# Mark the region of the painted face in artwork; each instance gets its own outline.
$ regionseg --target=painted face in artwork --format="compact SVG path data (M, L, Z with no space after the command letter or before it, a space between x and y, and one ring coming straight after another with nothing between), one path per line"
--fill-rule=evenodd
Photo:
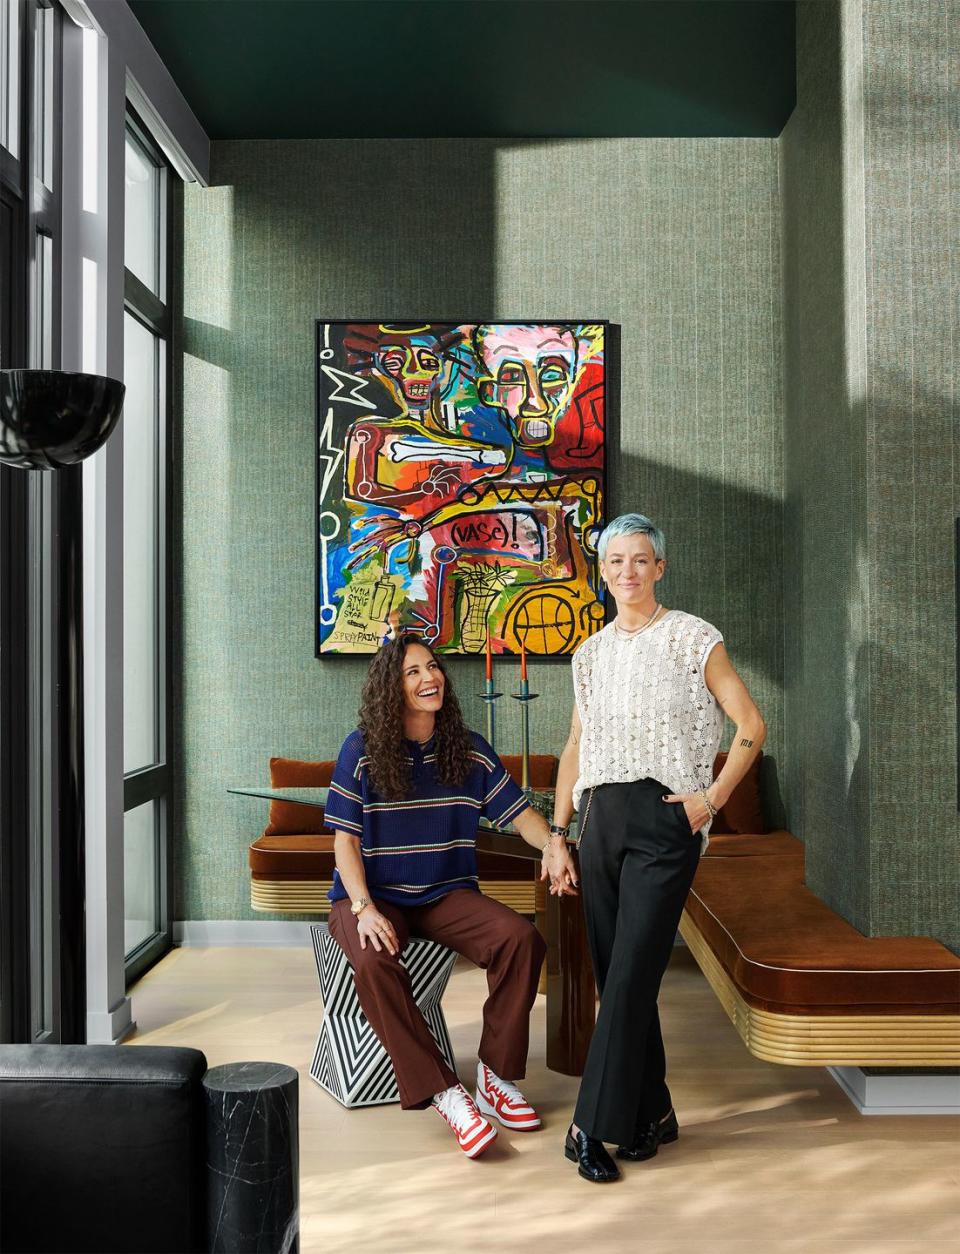
M402 339L394 343L384 343L377 353L377 363L382 371L394 380L411 409L423 410L427 408L440 378L441 362L433 340Z
M553 441L556 422L563 414L570 399L575 379L577 352L576 338L572 331L561 327L532 325L508 325L498 328L480 328L477 336L478 352L486 376L478 380L478 393L484 404L503 410L509 418L518 445L538 448Z

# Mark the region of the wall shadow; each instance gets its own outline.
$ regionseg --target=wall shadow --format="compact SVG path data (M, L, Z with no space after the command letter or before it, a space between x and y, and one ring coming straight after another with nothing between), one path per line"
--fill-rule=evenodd
M224 792L230 784L266 780L269 756L330 757L354 719L368 658L314 659L315 539L315 320L450 320L495 316L495 143L428 140L254 141L213 144L210 189L191 189L187 196L184 292L184 519L180 597L185 607L178 653L183 676L175 700L175 769L178 823L175 841L176 918L251 918L244 848L262 829L266 814ZM465 663L453 668L466 679L476 670Z

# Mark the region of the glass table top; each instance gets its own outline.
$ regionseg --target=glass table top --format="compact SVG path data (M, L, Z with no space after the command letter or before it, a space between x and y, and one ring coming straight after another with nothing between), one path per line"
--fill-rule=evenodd
M283 801L297 804L325 806L328 794L328 788L299 786L278 788L251 786L240 787L228 787L228 793L275 801ZM544 816L548 823L552 820L554 791L550 789L528 790L525 794L531 806ZM576 837L577 814L571 820L569 840L573 841ZM493 831L500 830L487 820L482 818L478 821L480 827Z
M227 789L228 793L255 797L270 800L277 800L308 805L324 806L327 799L328 787L307 787L303 786L278 788L253 786L255 787L231 787Z

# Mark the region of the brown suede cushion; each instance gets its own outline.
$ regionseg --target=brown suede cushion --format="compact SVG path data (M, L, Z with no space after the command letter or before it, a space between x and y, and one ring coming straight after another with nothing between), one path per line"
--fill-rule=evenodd
M334 869L334 834L297 835L293 840L288 835L275 836L266 833L249 847L248 859L251 872L257 879L325 879L331 877Z
M735 833L716 835L711 829L709 845L704 857L721 858L750 857L760 855L783 854L803 856L804 849L803 843L789 832L782 830L776 830L764 835L739 834Z
M323 808L290 802L273 800L270 805L268 824L264 832L264 836L315 834L330 831L324 820ZM335 763L331 761L309 761L272 757L270 761L270 779L272 788L295 787L326 787L330 784Z
M535 789L555 787L559 761L556 756L531 754L529 764L530 786ZM520 785L522 781L522 757L518 755L500 755L505 768L515 782Z
M760 786L762 752L751 765L745 776L736 787L725 805L719 811L711 827L711 836L730 833L751 834L762 834L768 830L763 817ZM715 780L726 763L728 753L722 752L715 757L713 772Z
M932 939L906 937L866 938L804 886L802 855L778 854L771 856L702 859L687 903L687 912L747 1001L755 1007L785 1013L833 1014L846 1013L957 1014L960 1010L960 958Z

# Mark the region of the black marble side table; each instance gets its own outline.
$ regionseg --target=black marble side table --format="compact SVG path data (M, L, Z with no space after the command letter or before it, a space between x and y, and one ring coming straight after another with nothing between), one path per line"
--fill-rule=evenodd
M243 1062L211 1068L205 1077L209 1193L207 1202L208 1250L213 1254L299 1254L299 1213L298 1074L292 1067L268 1062Z

